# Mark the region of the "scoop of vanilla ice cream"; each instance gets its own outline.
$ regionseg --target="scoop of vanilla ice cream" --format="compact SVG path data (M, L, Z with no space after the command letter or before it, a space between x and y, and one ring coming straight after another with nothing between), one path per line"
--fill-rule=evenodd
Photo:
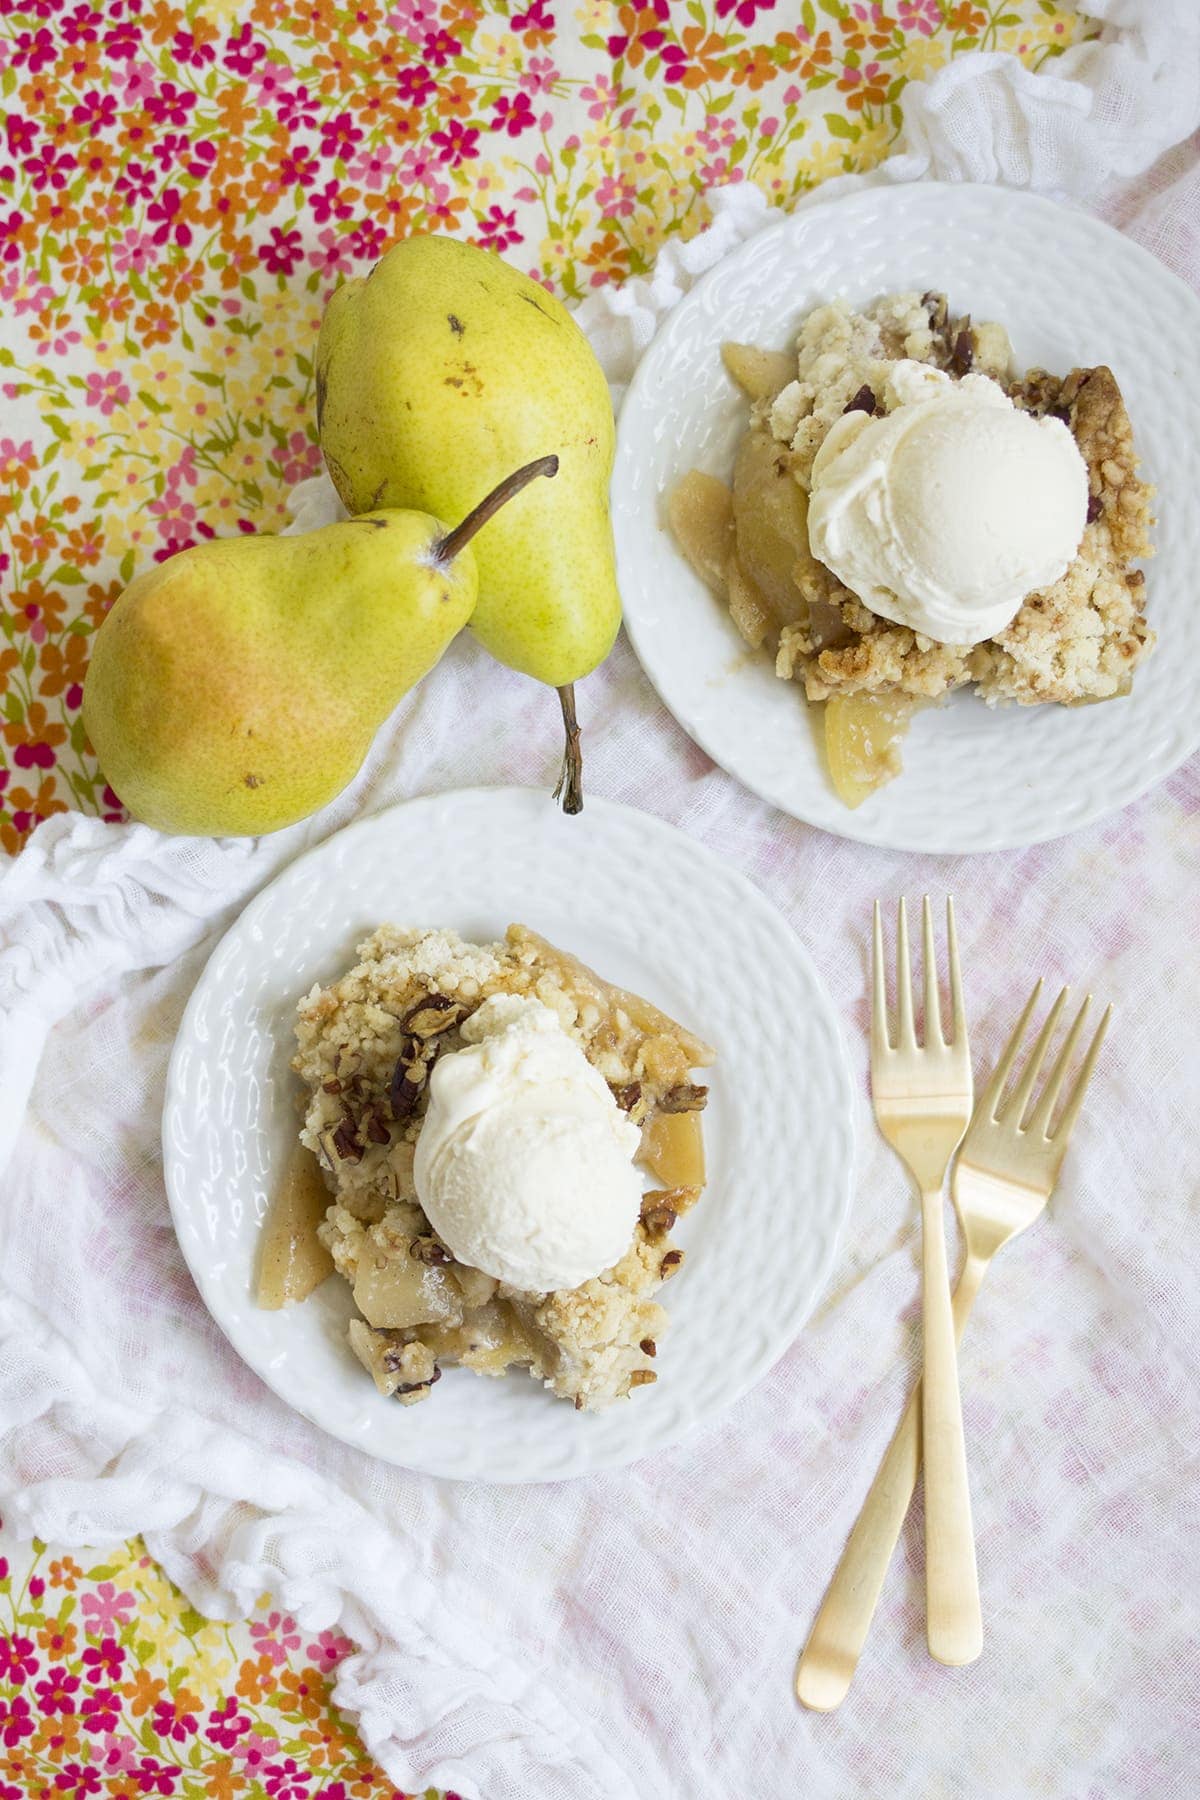
M918 361L897 361L880 397L888 410L878 416L849 412L834 423L814 460L808 522L811 550L873 611L936 641L966 646L991 638L1010 622L1028 595L1057 581L1075 557L1087 521L1088 469L1068 428L1059 420L1021 413L999 386L986 376L970 375L958 381Z
M643 1185L633 1162L641 1134L619 1108L606 1083L546 1005L517 996L493 996L462 1025L468 1047L440 1057L431 1073L429 1105L416 1146L414 1175L418 1197L428 1219L457 1260L520 1289L539 1292L575 1287L614 1265L630 1246L641 1205Z

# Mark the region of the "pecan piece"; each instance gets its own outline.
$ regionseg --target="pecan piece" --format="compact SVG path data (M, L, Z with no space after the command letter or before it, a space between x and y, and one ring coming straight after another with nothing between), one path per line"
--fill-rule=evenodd
M335 1077L331 1077L322 1084L323 1091L332 1095L339 1095L342 1091L342 1084L340 1080Z
M364 1130L369 1141L378 1144L387 1144L390 1140L390 1134L386 1124L376 1109L372 1107L365 1112L360 1123L360 1128Z
M333 1145L339 1158L357 1163L362 1160L364 1152L362 1146L357 1143L352 1133L352 1124L348 1119L342 1118L332 1135Z
M630 1388L654 1383L657 1379L657 1375L654 1371L642 1369L633 1371L630 1376Z
M970 372L974 365L974 350L969 316L960 322L960 327L954 339L950 357L950 368L953 373L960 377Z
M652 1358L656 1356L656 1343L654 1339L647 1337L640 1341L639 1347L643 1353Z
M674 1209L665 1205L643 1206L641 1217L643 1226L647 1234L652 1240L661 1238L667 1235L675 1224L678 1215Z
M878 408L877 398L869 385L864 384L842 410L844 414L860 411L873 416Z
M1102 501L1098 495L1089 495L1086 513L1086 523L1092 523L1100 517L1103 510Z
M626 1112L631 1112L641 1099L642 1093L641 1083L636 1081L627 1085L613 1089L614 1098L621 1109Z
M676 1269L682 1262L684 1253L676 1248L664 1254L660 1264L660 1272L664 1278Z
M450 1264L453 1259L445 1247L431 1236L418 1237L412 1239L409 1245L409 1253L416 1260L428 1266L444 1266Z
M707 1087L688 1082L677 1085L666 1091L658 1101L659 1110L668 1113L678 1113L702 1110L706 1105L708 1094Z
M436 1036L458 1024L468 1011L461 1003L439 993L430 993L407 1013L401 1022L406 1031L419 1040L423 1040Z

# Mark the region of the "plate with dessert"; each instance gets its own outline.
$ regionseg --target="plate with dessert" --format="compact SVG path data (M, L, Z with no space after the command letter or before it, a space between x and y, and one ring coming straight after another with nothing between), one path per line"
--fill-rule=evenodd
M1146 252L1096 220L1028 194L993 188L920 183L876 188L806 210L758 233L708 274L670 314L641 363L622 408L612 502L627 628L643 665L676 718L720 764L787 812L839 834L894 848L954 853L1004 848L1063 836L1134 800L1200 746L1200 615L1190 589L1200 550L1200 466L1187 373L1200 326L1200 300Z
M515 788L433 795L356 823L300 859L253 901L214 953L187 1007L172 1058L164 1117L164 1166L175 1229L204 1301L241 1356L286 1401L323 1429L385 1460L441 1476L514 1482L556 1479L623 1464L662 1449L742 1395L794 1340L823 1284L849 1199L853 1104L836 1021L813 968L787 924L754 887L681 833L637 811L590 798L581 818L565 818L547 796Z

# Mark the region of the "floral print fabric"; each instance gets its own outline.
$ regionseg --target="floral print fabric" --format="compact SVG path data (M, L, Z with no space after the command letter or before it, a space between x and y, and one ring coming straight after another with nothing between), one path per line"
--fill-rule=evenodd
M665 237L702 228L707 186L749 179L781 206L829 175L875 165L896 140L903 88L971 50L1005 48L1036 68L1090 29L1074 8L1049 1L647 0L358 0L352 9L317 0L0 0L0 844L14 853L40 819L69 807L121 817L84 736L79 709L91 637L133 572L207 537L278 527L286 490L317 467L310 347L328 292L409 232L450 231L501 252L568 299L649 268ZM212 1624L193 1612L136 1545L100 1560L8 1544L0 1565L0 1800L203 1795L219 1800L367 1800L395 1793L331 1706L330 1672L349 1646L329 1633L314 1639L267 1607L247 1627Z
M326 296L343 277L364 271L394 239L415 232L453 232L503 253L569 299L648 268L665 237L703 226L705 188L729 180L753 180L781 207L829 174L876 164L896 139L903 88L971 50L1006 48L1036 68L1088 29L1074 9L1048 0L874 0L644 0L360 0L350 9L318 0L0 0L0 308L0 845L15 852L39 819L68 807L122 816L85 739L79 710L91 636L134 571L207 537L278 527L286 490L317 467L310 348Z

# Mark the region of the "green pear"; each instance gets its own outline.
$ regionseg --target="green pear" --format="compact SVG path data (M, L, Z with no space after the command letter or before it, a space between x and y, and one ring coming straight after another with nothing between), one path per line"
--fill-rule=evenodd
M410 688L435 665L476 604L477 572L469 541L486 519L537 475L553 475L554 458L545 458L509 476L452 532L427 512L383 510L295 537L250 536L199 544L135 579L118 600L97 634L84 689L83 721L106 778L136 818L166 831L208 835L267 833L306 817L335 797L359 770L375 732Z
M605 378L584 335L564 307L537 283L491 253L454 238L426 235L401 241L364 278L347 282L332 296L324 316L316 353L317 418L324 458L338 493L351 514L386 506L415 507L453 518L469 510L500 473L540 453L555 452L560 463L553 485L525 492L481 533L475 548L481 586L470 629L496 659L560 691L568 733L565 808L576 812L581 802L572 684L590 672L609 652L621 622L607 494L614 449L613 412Z

